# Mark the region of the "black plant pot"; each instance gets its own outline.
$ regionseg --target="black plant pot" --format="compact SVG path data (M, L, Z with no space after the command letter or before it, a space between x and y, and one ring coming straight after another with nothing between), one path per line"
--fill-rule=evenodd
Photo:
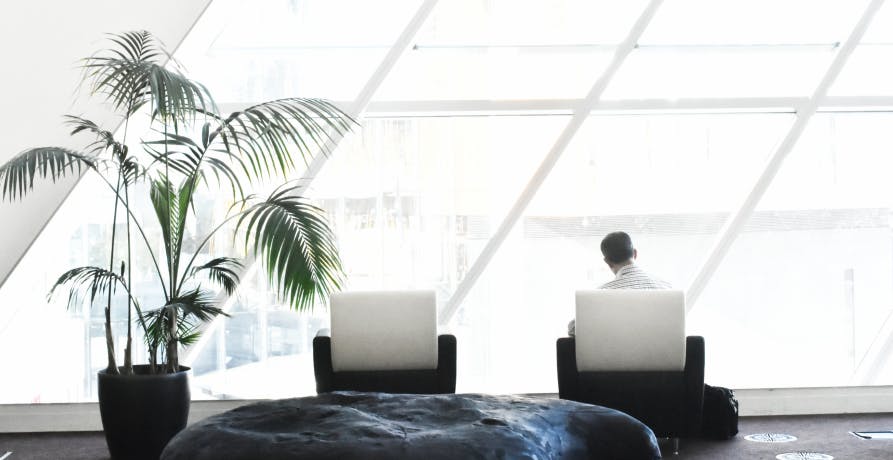
M180 372L169 374L149 374L149 365L135 365L133 375L111 375L102 370L98 374L98 392L101 417L108 448L112 458L116 460L157 460L169 440L186 426L190 403L188 367L180 366Z

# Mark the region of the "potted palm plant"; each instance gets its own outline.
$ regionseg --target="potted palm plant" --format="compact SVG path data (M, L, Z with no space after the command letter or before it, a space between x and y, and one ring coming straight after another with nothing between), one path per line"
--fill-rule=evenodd
M333 235L322 211L299 197L300 188L287 180L269 194L258 196L246 191L271 179L284 180L316 152L327 153L328 141L349 131L354 121L331 103L318 99L292 98L269 101L223 116L205 86L187 78L161 45L149 32L139 31L110 36L111 47L83 60L84 84L92 95L104 98L120 116L124 126L115 134L82 117L66 116L72 134L88 134L94 140L82 151L58 147L28 149L0 167L0 186L3 200L22 200L34 186L35 177L55 180L84 173L95 174L108 188L112 227L108 265L78 267L61 274L49 295L67 287L68 303L88 302L103 307L108 365L99 372L99 403L108 446L113 458L157 458L169 439L185 426L190 401L187 368L179 363L179 348L197 340L202 324L223 313L213 286L230 295L239 286L243 260L237 257L218 257L200 262L198 255L218 233L228 232L244 246L243 256L257 259L281 298L300 311L339 287L342 271ZM184 242L196 195L203 187L211 190L231 205L225 215L204 235L192 235L196 242L187 251ZM141 305L131 277L135 245L147 255L155 280L154 289L162 294L160 305ZM127 329L122 362L118 362L111 317L115 301L127 303ZM131 119L148 116L151 132L132 151L126 143ZM133 365L132 330L135 325L145 338L146 364ZM148 191L152 211L147 219L134 209L138 191ZM160 244L147 234L150 223L160 226Z

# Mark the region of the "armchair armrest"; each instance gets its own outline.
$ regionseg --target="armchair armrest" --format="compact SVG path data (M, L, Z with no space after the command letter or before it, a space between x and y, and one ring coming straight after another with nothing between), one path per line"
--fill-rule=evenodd
M576 361L576 342L574 337L564 337L558 339L556 344L557 352L557 367L559 387L559 398L566 399L575 400L579 398L578 382L578 373Z
M700 336L687 336L686 341L686 359L684 375L686 414L686 428L688 436L696 436L700 431L702 421L705 357L705 345L704 338Z

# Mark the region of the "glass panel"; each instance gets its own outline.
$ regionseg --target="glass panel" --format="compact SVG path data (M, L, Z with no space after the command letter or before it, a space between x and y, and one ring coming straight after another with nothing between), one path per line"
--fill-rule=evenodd
M846 39L865 7L865 2L834 1L820 2L805 0L779 2L770 0L722 2L706 0L684 0L663 3L638 43L639 47L630 55L605 93L605 99L645 98L722 97L771 97L811 95L834 55L837 44Z
M328 326L328 312L323 308L317 307L310 311L298 313L280 301L273 293L262 270L256 270L243 280L238 297L228 311L230 317L218 319L198 344L189 350L187 357L193 368L193 399L255 399L296 397L316 394L312 357L312 341L319 329Z
M835 48L830 45L804 46L704 47L640 47L632 52L607 88L603 97L607 99L629 99L652 98L673 99L687 97L698 98L810 96L824 74L834 55Z
M887 173L893 165L889 152L893 147L893 139L888 128L893 121L893 114L819 114L813 120L702 295L690 317L693 329L705 335L710 351L707 356L708 380L743 388L870 385L893 384L892 358L881 353L891 338L893 307L893 238L891 216L893 191Z
M893 95L893 44L869 44L858 46L848 60L835 82L829 90L829 96L888 96Z
M219 102L255 102L286 97L322 97L337 100L353 100L383 58L420 4L421 0L387 0L372 2L361 0L215 0L176 53L177 59L186 64L191 77L206 84Z
M885 2L876 13L861 42L863 44L889 44L893 43L893 6Z
M60 275L73 268L83 266L109 267L112 197L108 186L90 172L81 181L28 251L0 291L0 297L7 300L0 304L0 346L5 350L24 350L20 353L0 353L0 366L19 370L23 376L5 384L0 403L46 403L96 401L96 372L107 365L103 312L107 299L99 296L93 303L83 300L67 306L69 287L60 288L54 297L48 300L47 294ZM132 236L133 254L132 290L144 311L160 307L164 303L153 262L135 227ZM190 251L197 247L213 224L220 223L231 202L203 189L195 195L195 218L188 218L183 247ZM148 187L138 186L130 191L134 214L139 218L154 253L159 257L163 251L163 240L148 198ZM112 326L119 365L123 362L123 351L126 340L127 310L126 297L119 293L112 297ZM218 256L242 257L238 249L231 246L232 238L223 232L200 250L196 258L198 265ZM147 351L140 328L133 323L133 357L136 364L147 363ZM116 227L116 269L123 259L126 229L123 213L119 212ZM213 286L204 285L211 293L215 293Z
M63 287L48 301L47 294L60 275L75 267L88 266L109 267L113 191L95 173L89 172L83 177L0 289L0 334L0 348L24 352L0 354L0 365L20 370L23 377L9 383L9 390L0 394L0 403L48 403L96 401L96 372L107 365L104 325L105 296L92 301L81 299L67 306L68 286ZM145 233L145 242L135 226L132 230L133 255L131 287L144 312L162 306L164 298L148 245L163 266L163 240L154 210L149 200L148 185L144 182L130 189L131 208ZM193 197L194 211L188 215L182 247L189 258L196 250L195 264L202 264L216 257L244 257L241 244L233 245L232 222L199 249L206 235L228 215L234 200L226 190L209 190L201 186ZM126 297L120 292L111 298L112 326L118 364L122 364L128 317ZM119 209L115 227L116 237L115 269L122 263L126 242L126 225L123 212ZM130 125L130 139L155 140L159 135L148 131L148 118L137 115ZM149 361L141 329L134 323L132 347L135 365ZM206 398L208 391L196 385L192 390L195 398ZM129 151L138 156L143 155L142 146L131 142ZM214 284L203 283L202 287L212 295L218 294ZM262 301L250 287L245 291L257 302ZM199 362L194 374L199 377L204 369ZM265 193L246 186L246 193ZM182 361L186 365L192 364L192 356ZM184 259L180 268L185 271L188 259ZM173 174L174 182L181 179ZM193 379L193 386L201 382ZM274 298L268 304L276 305Z
M108 264L106 244L110 222L102 222L103 213L93 212L97 198L93 192L104 192L96 180L88 175L78 185L10 275L0 290L0 344L4 352L0 354L0 367L15 370L18 377L4 380L0 404L74 402L95 399L95 371L106 366L105 346L100 307L95 312L79 306L67 311L64 292L53 302L47 302L47 294L59 275L70 268L88 263L103 266Z
M644 0L621 2L610 0L555 0L548 2L533 0L452 0L439 3L416 39L421 46L465 45L472 43L495 45L559 45L582 44L616 44L623 40L629 29L647 4Z
M833 85L829 90L829 96L854 96L893 95L893 44L893 5L885 2L875 15L860 43L856 48Z
M569 0L544 2L533 0L462 0L439 3L419 34L414 47L399 62L376 96L377 100L454 99L501 99L580 98L584 96L613 54L613 47L622 40L644 7L644 1L616 2Z
M413 289L435 289L440 305L448 300L467 272L569 117L562 116L517 117L436 117L368 119L361 130L347 138L329 160L307 194L330 214L348 278L344 290ZM223 325L225 336L218 331L196 354L196 380L204 393L215 397L262 398L315 394L315 384L312 366L312 338L320 328L328 327L328 312L324 307L300 316L277 304L261 278L255 277ZM476 375L465 368L480 363L471 357L472 351L461 351L459 387L472 391L479 382ZM460 350L465 350L473 336L460 336ZM486 330L486 324L473 323L474 335ZM503 310L495 307L481 314L489 315Z
M678 287L686 287L725 219L746 193L793 117L782 114L637 115L591 116L448 326L460 339L459 391L555 392L554 341L573 314L573 290L597 285L611 277L598 252L598 242L608 230L630 230L641 252L641 264ZM818 114L699 301L689 320L690 332L704 335L708 342L708 381L735 388L893 384L893 356L885 355L893 329L893 240L889 183L892 114ZM440 304L449 299L566 123L568 116L510 116L395 117L370 120L334 154L309 193L331 216L349 277L346 289L436 288ZM464 0L441 2L376 98L380 100L583 98L646 2ZM605 98L809 96L866 2L715 2L667 1L609 88ZM352 100L420 4L420 0L264 0L260 2L217 0L176 53L195 79L207 83L220 102L244 102L296 95ZM95 401L95 372L106 364L100 306L81 304L65 309L64 296L48 304L44 295L60 273L72 266L107 263L109 219L101 205L106 187L87 176L57 214L0 291L0 349L28 351L0 354L0 368L21 370L20 378L6 381L0 403ZM325 308L298 315L277 301L259 272L248 277L240 297L187 359L195 368L194 398L265 398L314 393L310 340L329 321ZM890 95L893 6L884 7L832 90L833 95ZM158 305L151 266L144 255L136 257L135 283L144 305ZM229 205L209 194L202 196L192 230L201 231ZM199 258L230 254L231 241L223 237ZM123 310L115 308L115 341L123 341ZM148 240L159 246L159 235L149 231ZM139 357L143 340L134 338Z
M509 392L555 392L557 388L555 369L555 339L566 335L568 321L574 317L574 290L594 288L613 278L598 249L601 240L607 232L622 230L631 233L640 252L639 261L643 267L684 290L731 209L740 201L773 146L790 123L790 115L749 115L697 115L591 116L565 153L486 273L486 285L477 286L462 308L465 324L457 329L475 338L474 345L489 351L467 358L476 364L484 391Z
M310 195L332 214L349 279L347 289L438 288L440 302L448 298L500 222L567 120L566 116L510 117L448 117L377 119L367 121L363 129L334 155L314 183Z
M743 45L766 44L831 44L845 39L867 5L867 1L837 0L824 1L806 0L736 0L719 2L711 0L676 0L669 2L664 2L640 40L640 45L701 45L734 44Z

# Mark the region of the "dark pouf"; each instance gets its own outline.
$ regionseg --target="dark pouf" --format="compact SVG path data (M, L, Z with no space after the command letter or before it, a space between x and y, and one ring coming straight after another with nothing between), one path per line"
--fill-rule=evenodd
M608 408L550 398L479 395L411 395L372 393L339 392L310 397L261 402L243 406L196 423L180 433L170 442L162 455L163 460L242 459L428 459L659 459L660 453L656 439L650 429L632 417Z

